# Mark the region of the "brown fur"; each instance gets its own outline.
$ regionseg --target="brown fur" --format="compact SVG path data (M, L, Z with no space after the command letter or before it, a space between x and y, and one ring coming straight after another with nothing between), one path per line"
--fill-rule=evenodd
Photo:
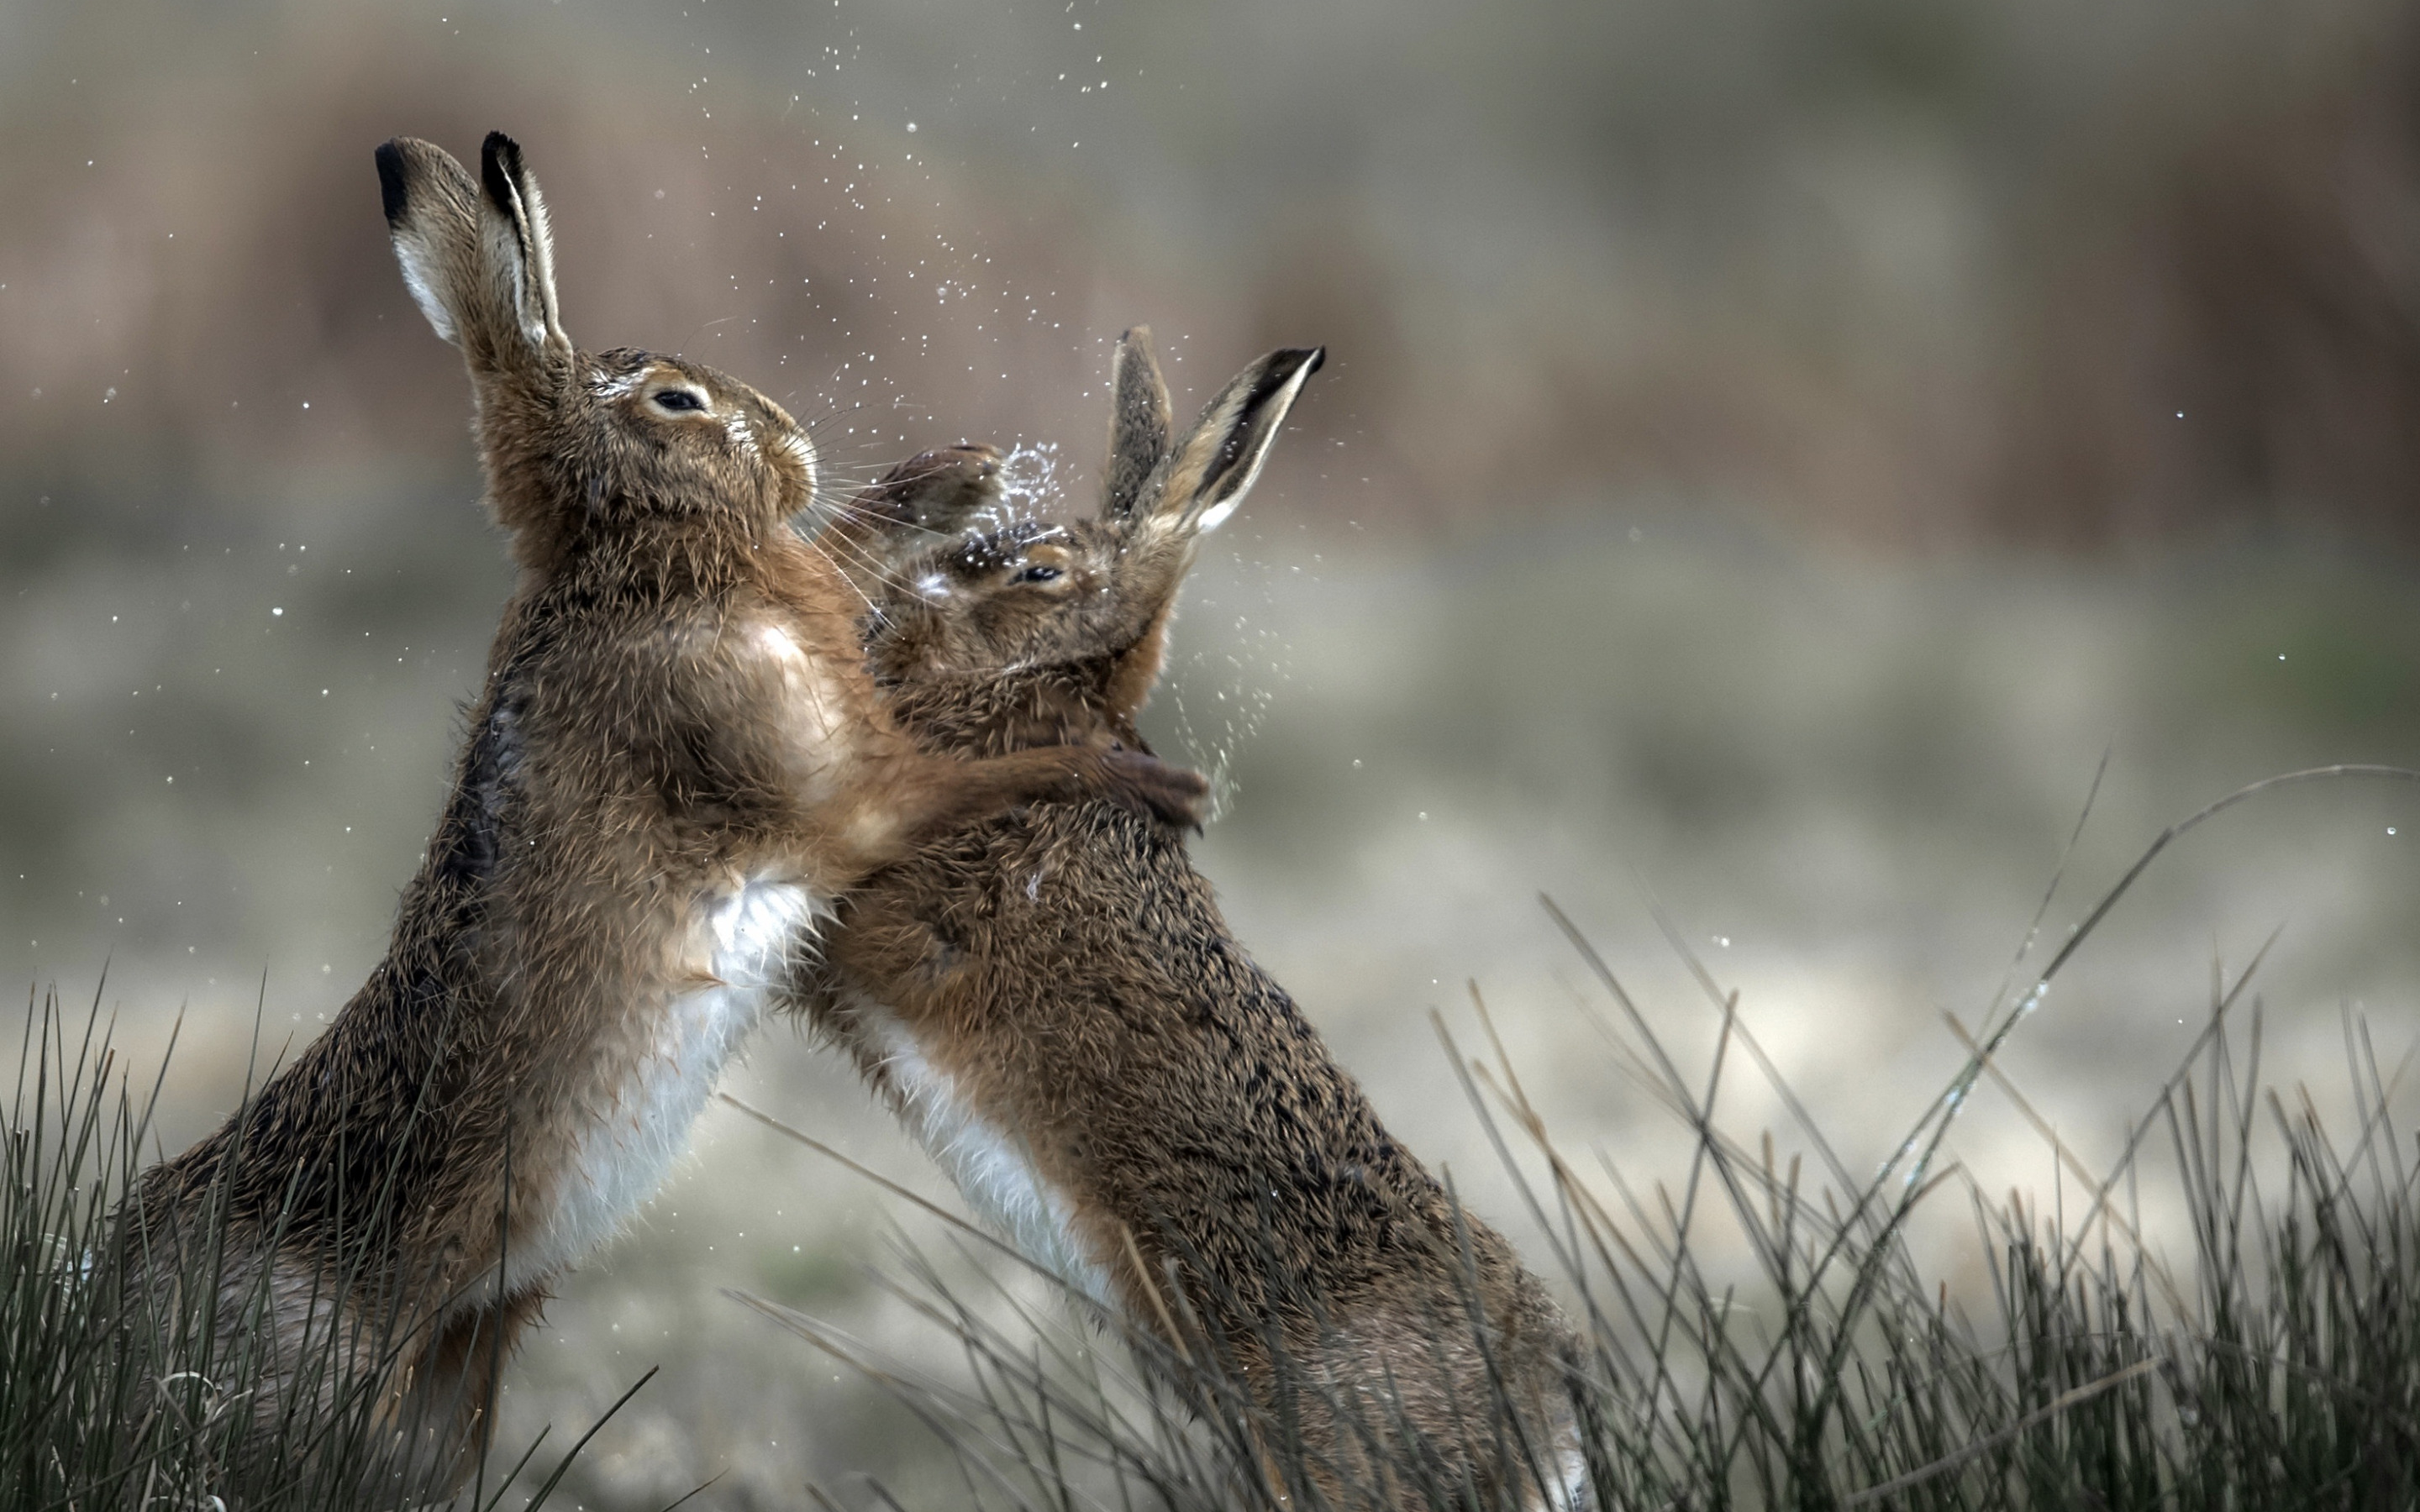
M1063 1211L1075 1259L1047 1255L1130 1321L1248 1388L1277 1443L1298 1433L1313 1487L1333 1504L1422 1506L1421 1477L1454 1500L1466 1483L1487 1507L1579 1495L1567 1375L1572 1338L1558 1311L1501 1236L1460 1209L1393 1137L1294 1004L1233 938L1177 836L1100 803L1031 810L939 841L852 894L806 995L807 1010L946 1161L984 1139L1021 1159ZM1103 736L1138 745L1134 717L1158 674L1172 602L1202 519L1233 507L1319 353L1277 351L1237 378L1183 440L1171 440L1166 397L1140 331L1122 343L1103 516L1063 527L1021 526L932 555L886 576L868 624L869 657L901 720L935 748L972 754ZM1515 1403L1521 1426L1504 1440L1479 1405L1499 1396ZM1006 1206L977 1192L998 1165L954 1170L978 1208ZM935 1126L943 1101L966 1117Z
M340 1333L343 1368L382 1372L406 1453L442 1486L458 1476L481 1437L494 1359L535 1317L553 1278L645 1195L620 1190L658 1171L752 1012L749 982L724 978L755 920L820 905L941 830L1039 798L1103 795L1147 825L1192 819L1201 780L1104 741L970 761L922 750L896 728L863 668L851 581L787 525L814 487L814 453L793 419L752 388L697 364L633 350L578 352L556 316L545 212L514 143L490 135L477 182L438 147L400 139L379 150L396 248L425 312L463 350L473 382L488 501L520 564L439 829L403 898L390 952L328 1030L213 1135L149 1173L135 1199L149 1287L197 1274L216 1289L225 1328L263 1290L272 1299L274 1360L256 1385L263 1428L316 1388L298 1374L310 1326ZM190 1251L212 1204L225 1211L227 1254L218 1262Z

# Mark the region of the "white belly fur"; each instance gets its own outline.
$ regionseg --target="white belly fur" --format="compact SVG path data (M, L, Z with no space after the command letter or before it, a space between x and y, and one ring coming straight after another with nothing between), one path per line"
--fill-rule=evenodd
M589 1119L576 1136L567 1168L535 1234L506 1259L513 1288L543 1281L613 1236L653 1194L687 1144L690 1131L725 1065L756 1025L793 952L807 945L830 912L825 902L799 884L755 881L710 903L702 920L715 984L679 995L664 1005L650 1046L609 1103L589 1109Z
M1114 1302L1106 1273L1075 1234L1069 1203L1035 1171L1023 1146L983 1119L969 1103L947 1072L933 1064L909 1031L886 1007L859 995L847 1005L848 1013L876 1052L902 1119L958 1189L969 1207L1027 1257L1105 1306Z

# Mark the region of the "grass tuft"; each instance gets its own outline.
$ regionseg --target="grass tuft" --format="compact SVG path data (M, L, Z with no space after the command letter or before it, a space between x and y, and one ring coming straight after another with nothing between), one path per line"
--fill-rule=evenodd
M1994 1058L2112 907L2173 841L2218 813L2279 784L2344 777L2413 778L2398 768L2331 768L2270 779L2225 798L2160 836L2055 954L1977 1034L1950 1019L1970 1057L1878 1172L1852 1172L1725 995L1668 927L1721 1021L1709 1068L1693 1079L1577 926L1544 902L1604 992L1592 1012L1629 1080L1694 1134L1683 1179L1644 1188L1609 1158L1584 1173L1552 1139L1472 993L1492 1060L1467 1058L1439 1018L1436 1027L1489 1135L1550 1242L1530 1263L1559 1281L1586 1355L1573 1383L1597 1507L1718 1509L2363 1508L2420 1505L2420 1160L2393 1114L2411 1059L2383 1073L2366 1020L2345 1020L2353 1126L2331 1130L2306 1091L2288 1101L2260 1080L2261 1011L2245 995L2259 963L2214 999L2208 1023L2107 1172L2092 1173L2027 1105ZM1323 1506L1280 1422L1259 1419L1211 1363L1178 1358L1153 1334L1063 1288L1059 1306L993 1242L960 1225L952 1242L970 1257L994 1254L987 1298L910 1246L890 1286L957 1348L962 1377L913 1372L810 1317L750 1296L740 1300L859 1370L918 1414L960 1473L967 1505L1036 1512L1152 1508L1311 1512ZM1952 1123L1987 1076L2031 1119L2089 1201L2044 1212L2022 1196L1993 1201L1939 1154ZM1988 1266L1992 1305L1978 1317L1921 1267L1908 1233L1962 1188ZM1783 1161L1770 1134L1748 1138L1715 1118L1722 1084L1744 1065L1778 1093L1804 1149ZM1394 1465L1347 1489L1348 1506L1472 1508L1467 1490ZM2191 1251L2173 1264L2145 1234L2145 1191L2180 1204ZM1703 1255L1722 1224L1753 1258L1742 1273L1720 1273ZM1471 1403L1472 1436L1520 1431L1511 1402Z
M2412 1055L2385 1070L2366 1020L2344 1021L2351 1121L2331 1127L2306 1091L2285 1095L2261 1080L2262 1011L2247 992L2259 963L2214 998L2207 1024L2106 1171L2093 1171L2034 1113L1995 1056L2150 860L2193 826L2278 782L2401 771L2331 769L2257 783L2164 833L2044 967L1976 1030L1950 1019L1970 1057L1877 1172L1852 1171L1713 977L1689 959L1720 1026L1708 1065L1691 1075L1577 926L1546 903L1602 991L1591 1011L1627 1080L1692 1133L1691 1156L1677 1180L1643 1184L1610 1159L1579 1164L1555 1143L1472 990L1483 1058L1436 1026L1472 1103L1548 1242L1531 1264L1559 1282L1584 1347L1571 1387L1586 1437L1591 1499L1603 1508L2358 1508L2420 1505L2420 1150L2396 1119ZM277 1366L313 1383L324 1409L256 1431L247 1410L266 1357L257 1330L223 1327L201 1284L133 1297L118 1280L140 1230L124 1223L160 1088L131 1085L98 1002L79 1016L46 995L29 1001L17 1082L0 1126L0 1506L34 1509L407 1507L435 1499L389 1458L396 1435L377 1424L382 1382L331 1339ZM1161 1340L1197 1328L1141 1329L1058 1283L954 1218L947 1257L906 1246L886 1285L954 1346L956 1370L915 1371L814 1317L751 1295L740 1301L861 1372L922 1420L970 1507L1032 1512L1318 1512L1325 1504L1286 1422L1256 1408L1219 1358L1186 1358ZM2067 1189L2048 1214L2022 1196L1995 1200L1940 1155L1950 1127L1986 1078L2044 1135ZM1911 1227L1939 1222L1962 1192L1992 1292L1972 1309L1918 1262ZM1794 1154L1717 1119L1723 1083L1744 1072L1764 1078L1794 1120ZM1473 1498L1419 1465L1385 1465L1344 1504L1463 1509ZM495 1508L543 1444L484 1470L456 1505ZM1470 1403L1473 1439L1524 1431L1511 1402ZM2145 1196L2185 1215L2175 1254L2147 1234ZM1718 1225L1751 1259L1728 1273L1710 1258ZM890 1490L869 1481L848 1504L898 1506Z
M0 1506L30 1512L93 1512L104 1508L382 1509L430 1505L448 1500L400 1447L416 1440L416 1426L382 1414L393 1386L380 1367L404 1325L396 1314L372 1320L368 1338L337 1338L333 1328L318 1330L297 1349L274 1353L259 1321L270 1302L263 1283L228 1308L213 1305L229 1234L225 1203L207 1197L179 1239L188 1265L164 1285L135 1285L129 1260L151 1256L154 1237L130 1216L165 1065L140 1096L122 1068L98 998L79 1022L52 993L30 998L14 1094L0 1119ZM483 1469L453 1506L491 1512L542 1445L534 1441L503 1475ZM259 1424L257 1385L271 1370L283 1378L281 1399L313 1405ZM539 1505L563 1475L560 1468L523 1506Z

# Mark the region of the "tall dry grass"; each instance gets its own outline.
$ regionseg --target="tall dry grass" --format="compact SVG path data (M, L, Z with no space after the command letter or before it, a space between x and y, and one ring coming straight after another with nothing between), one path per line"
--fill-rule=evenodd
M1951 1020L1971 1056L1879 1170L1852 1169L1714 980L1691 961L1721 1026L1709 1066L1689 1072L1607 962L1550 900L1544 904L1602 990L1600 1026L1632 1083L1692 1133L1687 1170L1660 1179L1559 1149L1471 989L1491 1057L1467 1060L1440 1018L1443 1043L1550 1246L1534 1258L1572 1301L1586 1356L1570 1386L1586 1427L1590 1494L1598 1507L2358 1508L2406 1505L2420 1489L2420 1157L2395 1111L2412 1056L2384 1065L2366 1018L2344 1018L2350 1126L2330 1126L2308 1088L2288 1097L2261 1081L2262 1011L2249 994L2259 962L2214 990L2207 1023L2107 1170L2090 1170L2039 1116L1995 1059L2097 928L2177 837L2280 784L2346 779L2420 779L2404 769L2334 767L2256 782L2165 831L1978 1033ZM734 1294L905 1402L962 1473L966 1506L1311 1509L1334 1504L1474 1508L1472 1491L1415 1460L1389 1467L1411 1501L1364 1481L1334 1504L1320 1492L1284 1414L1078 1294L1037 1307L1011 1256L991 1296L912 1245L888 1284L957 1348L959 1371L915 1370L795 1307ZM1941 1153L1952 1124L1987 1079L2037 1125L2057 1165L2054 1200L1990 1195ZM1989 1270L1990 1298L1956 1297L1908 1241L1963 1192ZM1794 1116L1786 1160L1770 1130L1752 1136L1718 1113L1727 1080L1761 1077ZM1465 1431L1510 1443L1520 1423L1509 1401L1475 1403ZM1744 1272L1705 1257L1714 1240L1744 1240L1755 1262ZM2166 1200L2184 1215L2174 1234L2145 1216ZM1526 1445L1542 1483L1552 1480L1547 1445ZM961 1225L960 1250L988 1242Z

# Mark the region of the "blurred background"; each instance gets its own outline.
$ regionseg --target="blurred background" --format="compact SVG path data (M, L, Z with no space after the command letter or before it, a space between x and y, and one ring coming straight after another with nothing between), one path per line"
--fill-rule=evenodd
M520 137L553 206L566 325L583 344L675 349L732 370L811 417L840 479L961 436L1011 443L1051 508L1089 506L1115 333L1149 321L1185 409L1269 346L1330 347L1263 485L1197 569L1154 737L1219 777L1225 813L1195 849L1244 941L1287 983L1399 1134L1526 1243L1535 1241L1430 1024L1475 1042L1474 979L1530 1092L1571 1148L1605 1149L1639 1183L1680 1177L1686 1141L1618 1074L1590 1016L1607 1005L1536 900L1551 892L1700 1068L1718 1020L1688 963L1702 962L1854 1164L1887 1154L1961 1061L1944 1011L1974 1025L2000 995L2052 879L2035 964L2162 827L2245 781L2296 766L2420 757L2420 10L2387 0L1233 0L1153 7L1112 0L560 0L0 5L0 969L112 1011L141 1065L184 1016L160 1131L172 1150L220 1118L254 1065L317 1031L373 964L427 831L509 575L478 510L466 382L393 271L369 151L402 131L469 153L491 126ZM575 1433L650 1365L665 1369L597 1439L573 1483L583 1505L655 1505L712 1477L714 1504L794 1504L811 1477L846 1503L954 1495L911 1423L856 1376L753 1321L719 1288L760 1290L941 1368L946 1343L870 1277L946 1234L867 1183L718 1109L642 1228L573 1276L511 1381L509 1433ZM2181 841L2129 898L2009 1046L2005 1065L2086 1161L2107 1164L2209 1011L2261 949L2268 1066L2335 1105L2349 1018L2368 1022L2391 1071L2420 1025L2420 790L2334 783L2272 795ZM777 1026L733 1080L745 1097L923 1192L941 1188L842 1066ZM1950 1142L1986 1191L2053 1191L2042 1141L1987 1093ZM1768 1091L1735 1079L1724 1115L1801 1147ZM1951 1198L1924 1244L1978 1286L1975 1242Z

